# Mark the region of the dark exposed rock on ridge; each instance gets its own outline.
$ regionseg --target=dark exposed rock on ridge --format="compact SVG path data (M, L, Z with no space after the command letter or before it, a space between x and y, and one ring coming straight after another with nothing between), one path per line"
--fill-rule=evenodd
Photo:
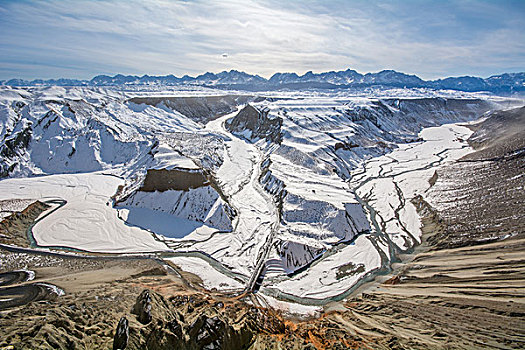
M185 191L209 185L207 178L200 172L193 172L174 169L170 170L162 169L148 169L146 176L140 190L147 192L173 190L180 190Z
M114 338L113 346L113 350L123 350L127 347L129 335L129 323L126 317L122 317L118 323Z
M282 118L269 115L269 108L257 108L251 105L246 105L237 115L226 122L226 128L233 133L240 134L249 139L264 139L279 144L282 142L281 127L283 122ZM249 135L243 133L248 131Z
M147 324L152 321L151 310L152 306L152 302L149 290L144 290L139 296L133 308L132 313L136 314L139 322L143 324Z
M211 96L169 97L134 97L128 101L137 104L145 104L155 106L163 105L180 113L195 121L202 123L212 120L229 113L234 112L237 106L245 104L249 102L262 100L262 98L248 95L226 95L222 96Z

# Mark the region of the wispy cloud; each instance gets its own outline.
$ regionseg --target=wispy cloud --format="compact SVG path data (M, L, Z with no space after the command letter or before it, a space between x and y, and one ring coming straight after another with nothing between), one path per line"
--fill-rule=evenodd
M152 74L191 74L228 69L237 69L268 76L277 71L319 71L352 68L362 72L391 68L431 78L448 75L468 74L487 75L508 70L525 70L525 7L521 1L439 1L433 2L409 0L393 2L377 1L300 1L283 2L275 0L185 1L154 0L150 1L126 0L68 1L64 0L28 1L5 1L0 4L0 78L21 77L55 77L64 76L86 78L99 73Z

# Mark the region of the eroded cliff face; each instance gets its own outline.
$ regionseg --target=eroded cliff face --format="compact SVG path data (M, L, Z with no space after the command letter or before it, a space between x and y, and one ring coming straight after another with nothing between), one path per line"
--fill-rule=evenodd
M175 169L148 169L146 176L139 191L148 192L160 191L161 192L169 190L182 191L187 191L201 187L210 185L210 183L206 177L199 171L187 171Z
M523 348L524 321L523 210L523 134L517 133L511 141L499 134L501 125L514 125L507 120L495 123L489 118L486 124L481 124L470 142L479 150L457 163L449 164L432 176L431 189L415 201L424 224L423 247L415 257L404 257L402 268L385 277L359 297L349 297L347 301L327 306L322 318L305 321L285 319L275 311L251 306L247 301L204 290L202 280L173 266L159 269L158 261L141 259L46 255L39 250L31 254L0 251L1 271L32 267L42 272L41 281L51 280L66 291L65 297L46 303L32 303L0 316L1 346L55 348L109 348L117 338L129 348L211 348L296 349L371 348L378 349L479 348L484 347ZM287 226L276 237L276 257L286 272L305 266L323 253L330 243L351 238L355 227L364 226L367 221L357 222L359 203L351 202L344 170L350 168L355 160L393 149L395 140L411 141L423 123L468 120L477 107L468 101L461 103L467 114L448 113L442 102L428 105L443 111L413 125L402 125L426 110L418 102L394 100L392 107L382 101L383 107L362 107L363 115L345 117L352 108L332 105L289 108L283 117L281 146L272 142L265 151L258 180L273 197L281 200L280 217ZM130 205L183 216L192 213L191 221L204 220L214 226L215 213L227 213L223 198L210 177L199 168L167 167L145 167L143 180L126 195ZM336 279L347 285L346 276L363 273L365 266L347 261L343 264L330 265L323 271L335 271ZM267 147L267 138L253 140ZM260 295L255 294L249 303L256 303ZM313 277L324 282L320 274Z
M433 185L423 197L415 199L423 225L423 241L417 255L406 257L407 261L391 276L379 280L387 280L378 288L369 288L362 297L350 300L347 306L355 317L353 325L364 330L373 325L378 331L372 345L389 338L393 348L485 348L517 349L523 346L525 300L524 283L524 267L521 263L525 244L525 213L521 205L525 201L524 154L522 150L525 138L522 125L525 116L523 108L492 113L481 123L471 126L477 131L467 140L476 150L457 162L450 164L437 172ZM414 329L419 330L415 336L410 331Z
M283 119L269 114L269 109L265 108L257 108L249 104L237 114L237 115L226 122L226 128L231 132L251 140L264 139L270 142L280 144L282 140L281 129Z
M146 174L142 183L137 189L130 192L117 202L117 208L126 210L124 219L131 224L140 224L135 220L129 218L134 209L142 209L166 213L174 217L197 223L201 223L209 227L222 231L231 231L233 227L232 222L236 213L214 187L207 177L200 170L190 169L149 169ZM177 226L173 228L174 232L178 230ZM162 229L159 233L165 233L165 229ZM180 222L182 226L186 222Z
M291 241L279 241L277 249L279 253L280 261L286 272L286 273L291 274L306 266L319 257L326 251L324 248L314 247ZM267 263L267 268L271 268L272 264L272 260Z
M124 166L132 167L148 153L157 141L158 136L167 132L196 131L199 125L184 115L144 105L140 108L133 109L126 103L122 94L80 89L62 89L49 87L41 89L18 89L14 91L1 91L0 96L0 176L16 177L49 174L89 172L111 169Z
M247 95L226 95L222 96L200 96L177 97L135 97L130 99L129 102L137 105L144 104L161 108L168 108L180 113L189 118L197 122L204 124L209 121L217 118L221 116L235 111L237 106L245 104L252 101L258 101L263 98Z
M429 239L432 244L441 249L476 245L519 237L525 235L525 212L522 207L524 199L525 169L525 107L510 110L493 112L482 122L471 126L475 131L467 142L477 151L466 155L458 162L437 173L437 179L429 197L430 204L437 207L441 213L440 218L446 225L446 229ZM459 178L454 174L463 174Z

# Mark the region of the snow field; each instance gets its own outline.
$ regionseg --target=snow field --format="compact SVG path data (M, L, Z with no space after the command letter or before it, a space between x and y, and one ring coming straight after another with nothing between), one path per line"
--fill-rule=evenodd
M39 246L58 246L69 247L94 252L103 252L122 253L164 251L169 250L164 244L155 240L151 233L137 227L127 225L117 216L117 210L112 207L110 197L115 193L116 187L124 182L117 177L100 173L89 173L85 174L68 174L43 176L35 178L15 178L0 180L0 200L9 199L36 199L43 201L53 199L62 199L68 202L65 205L41 220L33 228L34 238Z

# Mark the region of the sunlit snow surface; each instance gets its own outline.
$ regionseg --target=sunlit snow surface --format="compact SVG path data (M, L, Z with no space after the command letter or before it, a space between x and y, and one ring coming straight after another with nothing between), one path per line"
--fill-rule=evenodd
M27 150L20 150L11 177L0 181L0 202L7 212L21 205L3 200L40 200L61 199L67 202L37 223L33 229L37 245L74 248L96 252L140 252L168 251L178 254L199 254L169 258L182 269L200 276L205 288L240 292L260 265L264 278L260 294L269 296L268 303L282 307L282 301L316 304L341 296L366 275L385 265L395 245L400 250L409 249L420 240L419 218L410 200L430 187L429 180L437 168L469 152L466 141L471 132L468 128L453 124L424 128L430 126L471 120L465 115L441 113L425 119L412 114L410 122L380 117L375 124L368 120L352 120L352 110L373 110L378 99L425 97L466 98L487 96L447 91L436 92L419 89L370 90L358 93L317 91L260 93L267 99L252 104L258 108L268 108L270 118L282 118L282 144L278 145L253 136L253 132L230 133L224 125L236 111L202 125L164 105L152 106L127 102L133 96L191 96L232 94L236 92L202 89L180 90L155 87L138 89L64 88L18 88L0 87L0 136L4 137L31 126L32 138ZM230 228L203 216L199 222L169 211L173 207L170 191L138 194L140 205L113 206L113 196L121 184L131 191L139 187L147 169L181 169L200 172L200 167L213 174L217 184L236 214ZM187 195L189 201L219 203L217 192L200 190ZM352 149L336 148L337 143L355 144ZM385 109L397 114L397 106L392 102ZM307 307L295 309L311 313L318 309ZM286 193L279 205L275 193Z
M379 224L384 226L387 237L403 251L415 245L410 239L420 240L420 222L414 207L410 200L418 194L423 194L430 186L429 181L433 174L441 165L459 158L468 153L470 149L465 141L472 132L466 127L451 124L425 129L419 135L424 141L402 146L387 155L365 161L362 169L357 169L349 185L361 198L367 198L369 204L378 212L377 219ZM265 283L272 295L287 294L303 298L325 300L343 293L367 273L382 266L380 253L371 241L376 243L378 248L388 255L391 249L383 237L375 238L375 233L361 235L351 244L336 248L332 253L313 263L309 269L292 277L276 278ZM401 188L402 198L399 197L395 184ZM401 208L397 219L395 214L397 208ZM404 246L407 239L410 245ZM347 265L353 263L352 268ZM360 270L359 265L364 265Z
M42 246L60 246L80 249L95 252L140 252L165 251L169 249L163 244L155 240L151 234L141 229L128 225L118 217L117 212L110 204L110 197L123 181L115 177L98 173L52 175L33 178L13 178L0 181L0 199L17 198L31 199L44 201L54 199L62 199L68 201L65 205L36 224L33 229L34 236L37 243Z

